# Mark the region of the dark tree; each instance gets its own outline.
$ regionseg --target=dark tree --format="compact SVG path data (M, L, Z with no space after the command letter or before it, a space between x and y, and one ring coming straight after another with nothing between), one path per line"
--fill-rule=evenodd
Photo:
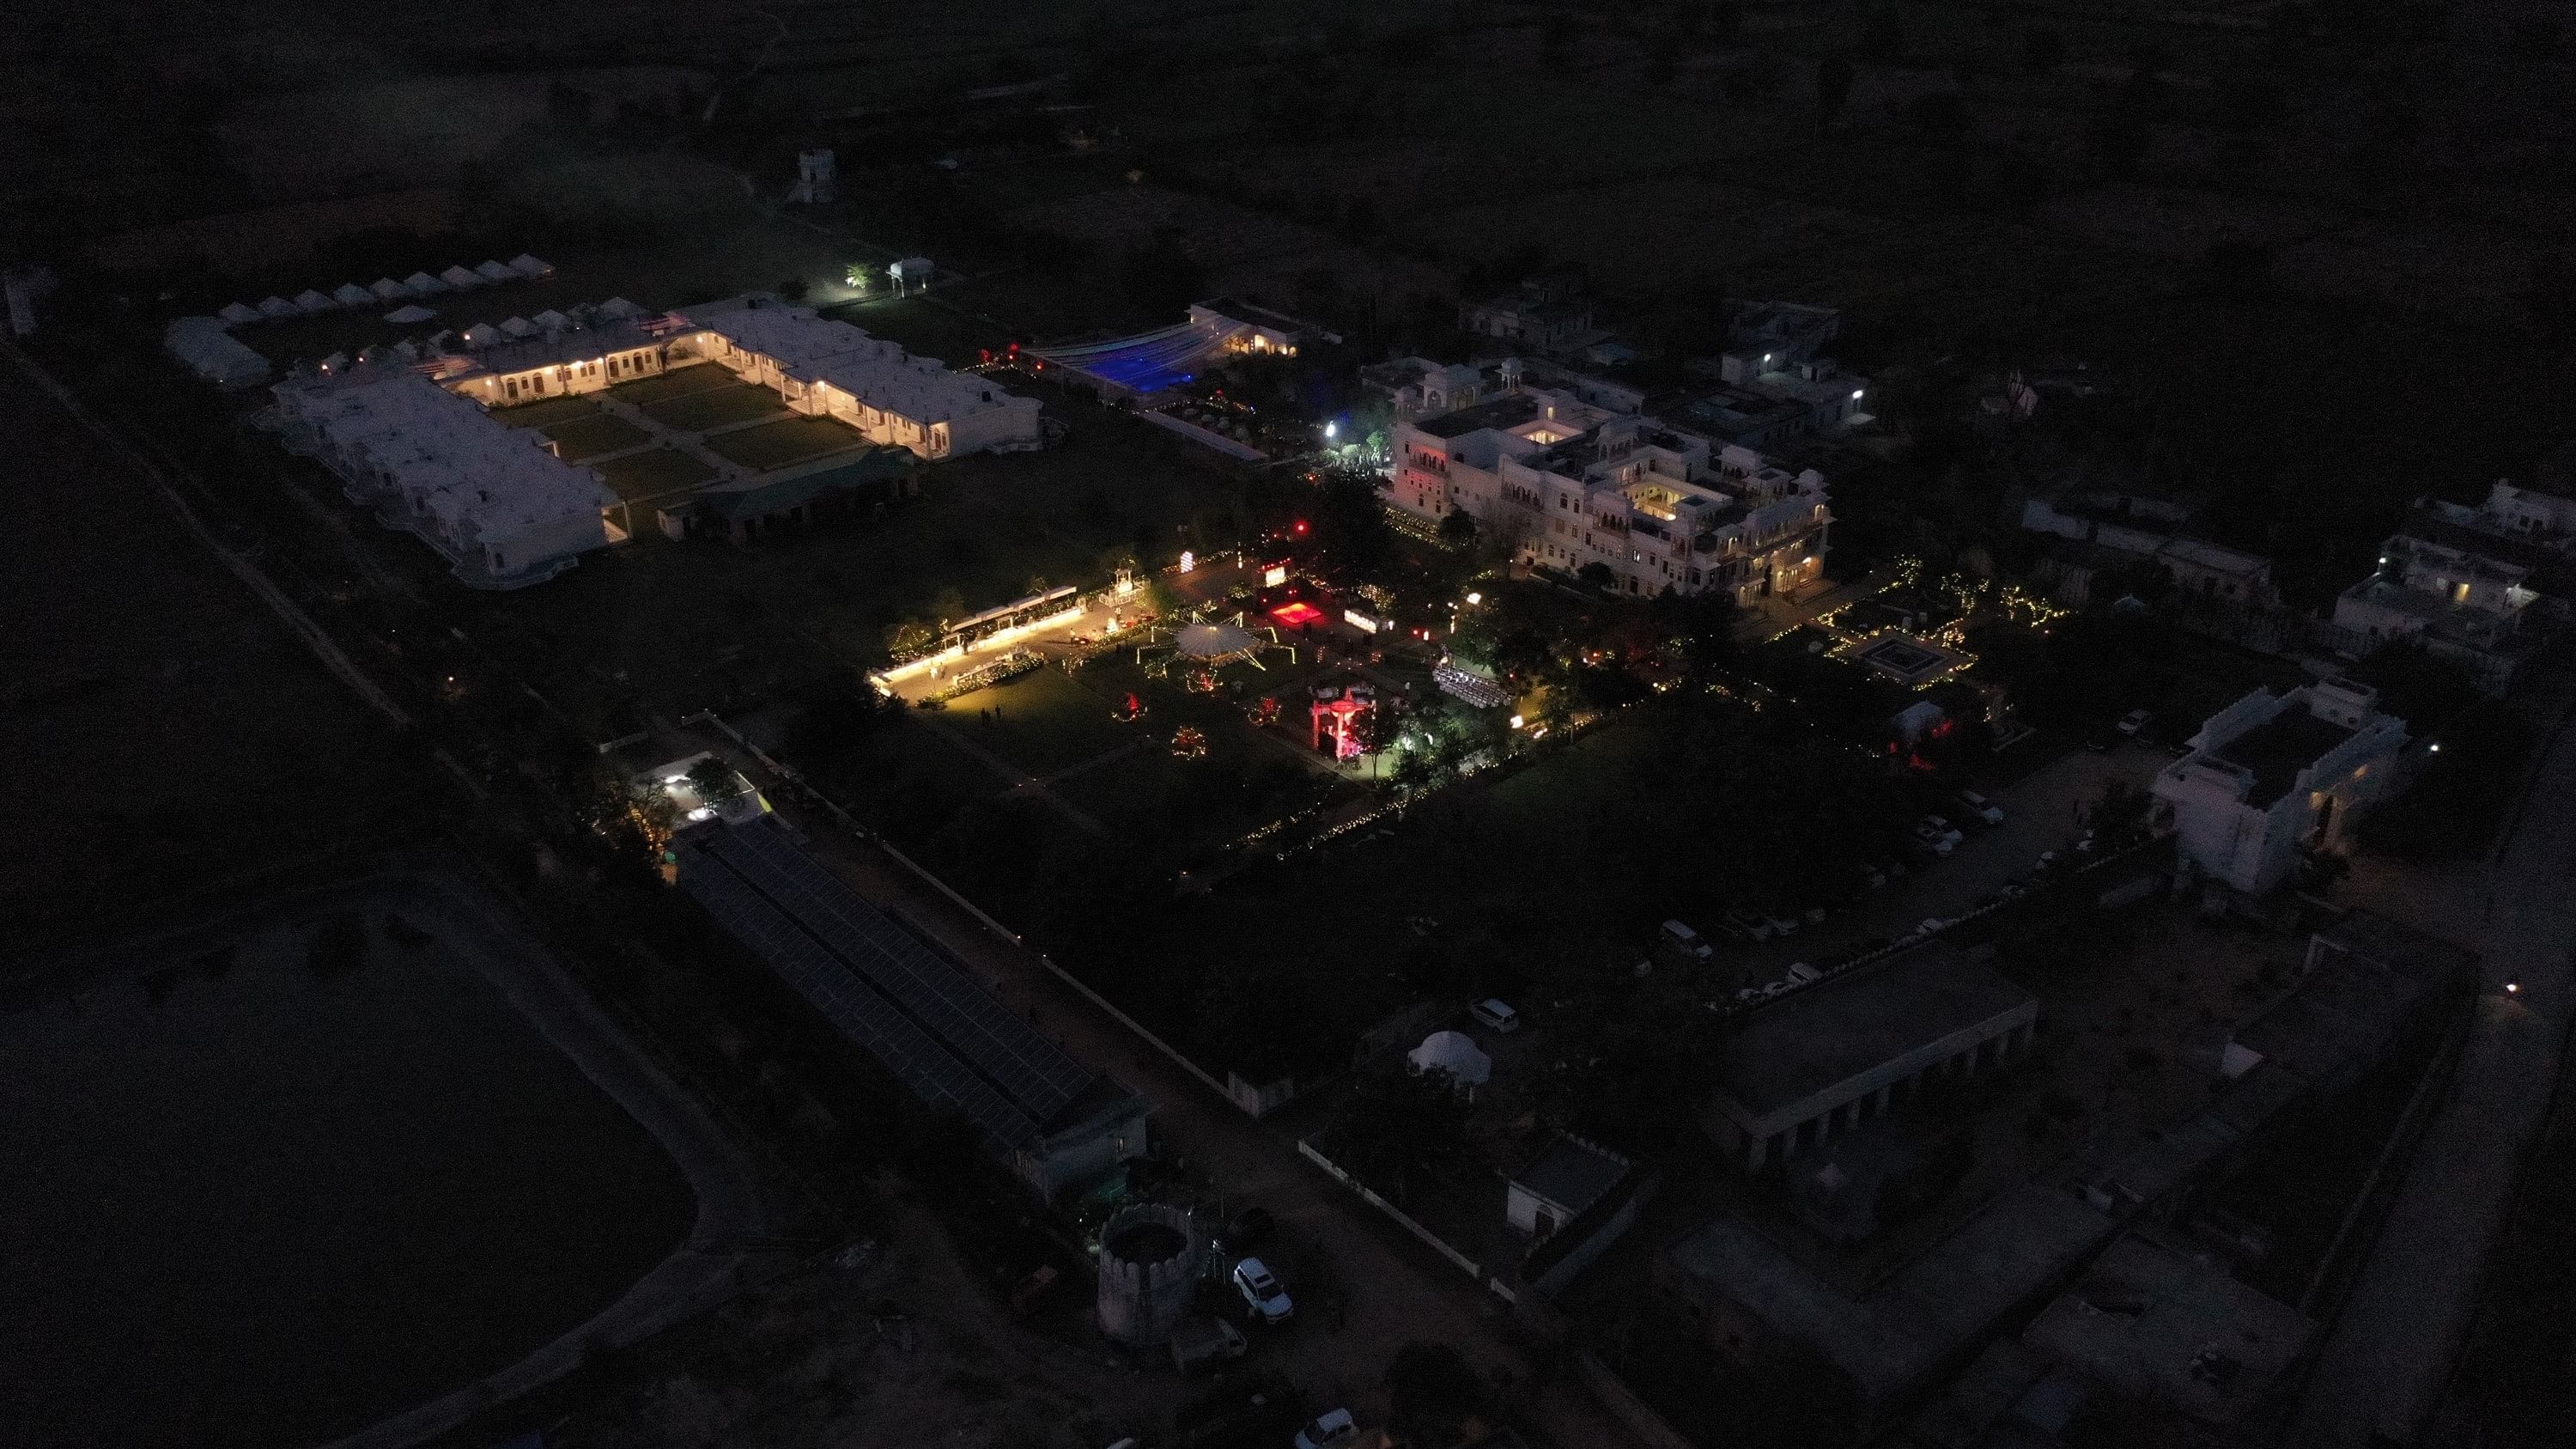
M1816 96L1820 128L1829 127L1846 103L1855 80L1855 71L1849 58L1834 54L1819 62L1816 79Z
M1935 91L1916 97L1907 107L1908 117L1925 136L1944 142L1956 141L1969 129L1970 118L1965 98L1957 91Z
M1454 548L1463 548L1472 545L1477 536L1478 528L1475 516L1461 509L1453 509L1441 519L1437 531L1442 542Z
M1167 237L1147 247L1127 253L1121 265L1122 287L1129 302L1143 313L1158 319L1173 319L1205 295L1205 268Z

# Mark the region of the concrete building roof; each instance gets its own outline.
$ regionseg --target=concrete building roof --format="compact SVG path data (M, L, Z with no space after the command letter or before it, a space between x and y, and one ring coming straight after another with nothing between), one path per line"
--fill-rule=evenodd
M1416 430L1434 438L1451 439L1488 428L1501 429L1531 421L1540 415L1539 399L1527 394L1512 394L1440 416L1421 420L1413 424Z
M828 385L873 408L925 425L955 420L978 412L1035 406L1034 400L1018 399L984 378L951 373L938 359L914 356L896 344L839 321L820 317L810 309L747 298L689 309L686 319L721 335L738 348L774 360L784 374L804 383Z
M2322 756L2353 737L2354 729L2318 717L2294 700L2270 718L2206 753L2250 777L2244 803L2255 809L2267 809L2285 796L2295 785L2301 772L2316 763Z
M1580 1138L1560 1132L1538 1158L1511 1178L1511 1185L1558 1208L1569 1218L1580 1214L1623 1181L1633 1168L1629 1160Z
M2315 1338L2315 1323L2158 1237L2133 1232L2118 1239L2076 1285L2051 1304L2022 1336L2025 1345L2133 1399L2173 1407L2209 1424L2233 1422L2262 1397Z
M2119 1230L2113 1220L2062 1189L2033 1183L2012 1187L1989 1202L1964 1224L1868 1294L1856 1298L1839 1291L1790 1258L1743 1218L1723 1215L1669 1251L1674 1268L1703 1280L1775 1333L1809 1343L1851 1379L1866 1401L1880 1407L1892 1406L1927 1390L1938 1375L1961 1368L2008 1317L2028 1311L2070 1281L2081 1265Z
M2032 994L1948 947L1934 943L1895 957L1869 971L1813 986L1755 1014L1721 1043L1710 1063L1714 1086L1757 1118L1794 1105L1894 1059L2034 1004Z
M412 503L414 511L438 518L458 543L502 539L533 528L586 515L595 518L617 499L593 471L556 459L531 432L507 427L477 406L410 368L361 366L335 378L300 378L275 390L295 416L315 426L347 456L361 458Z

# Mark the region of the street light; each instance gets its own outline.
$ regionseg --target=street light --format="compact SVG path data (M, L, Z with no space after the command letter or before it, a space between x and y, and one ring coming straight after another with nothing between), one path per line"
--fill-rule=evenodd
M1328 421L1324 428L1324 434L1327 440L1331 440L1337 436L1338 425L1336 421Z

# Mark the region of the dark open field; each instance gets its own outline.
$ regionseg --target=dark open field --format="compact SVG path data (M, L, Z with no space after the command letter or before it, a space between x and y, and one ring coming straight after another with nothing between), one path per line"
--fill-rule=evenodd
M52 935L125 922L139 905L286 857L325 849L418 812L419 777L398 762L387 726L356 703L241 585L190 539L147 486L66 419L11 366L0 364L0 415L18 472L0 505L0 598L13 625L0 632L0 734L42 779L21 792L11 831L19 845L0 852L0 963Z
M0 1241L12 1270L0 1307L0 1438L20 1446L265 1446L324 1442L498 1370L604 1308L680 1241L695 1214L688 1185L654 1139L539 1034L474 966L439 943L435 916L388 931L382 899L351 893L128 957L0 1015L0 1050L10 1062L0 1140L13 1167L0 1191ZM314 966L313 945L332 917L356 924L363 960Z

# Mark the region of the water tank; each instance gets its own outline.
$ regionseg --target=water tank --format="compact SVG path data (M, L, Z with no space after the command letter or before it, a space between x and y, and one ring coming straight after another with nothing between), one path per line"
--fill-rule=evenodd
M1104 1230L1098 1261L1097 1311L1102 1329L1111 1339L1133 1346L1152 1346L1167 1342L1192 1305L1202 1245L1186 1214L1167 1206L1148 1204L1131 1207L1113 1217Z

